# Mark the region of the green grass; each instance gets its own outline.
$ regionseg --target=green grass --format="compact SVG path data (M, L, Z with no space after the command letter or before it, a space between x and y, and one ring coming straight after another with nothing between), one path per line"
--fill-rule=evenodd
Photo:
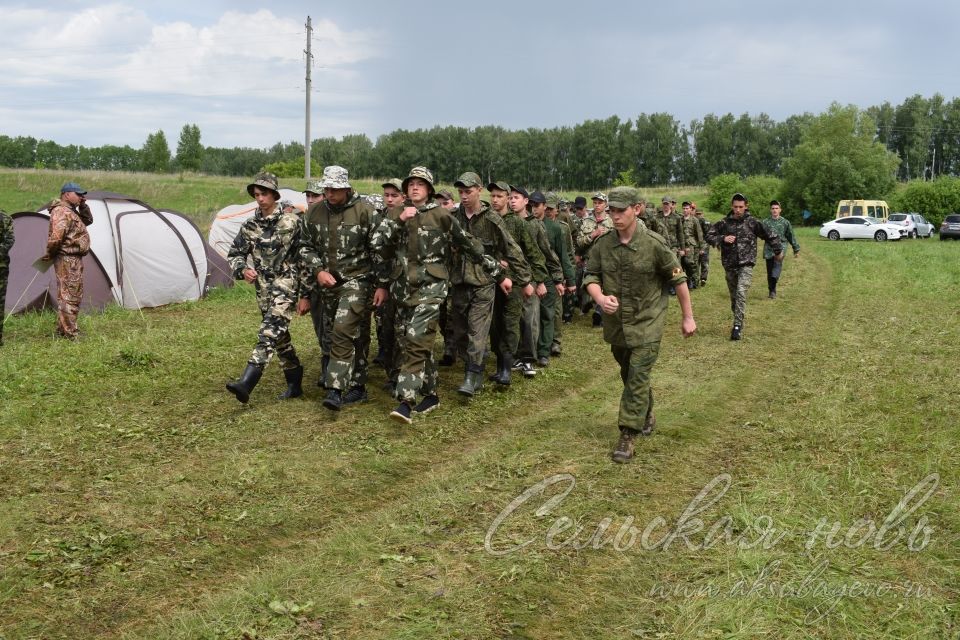
M9 638L625 638L944 638L958 635L958 394L960 262L955 242L831 243L803 228L801 257L787 260L778 301L766 300L762 265L755 273L743 342L729 342L729 303L716 251L710 285L693 293L699 335L683 341L675 303L654 375L659 430L639 444L635 461L622 467L610 463L621 386L609 350L584 317L564 329L564 354L531 381L518 380L507 393L486 390L468 405L455 394L461 367L441 371L443 406L404 429L386 419L393 403L378 390L383 372L373 371L370 402L333 415L323 409L315 380L320 355L307 320L295 321L292 333L311 382L304 400L277 401L284 381L272 365L247 406L239 405L222 385L240 373L255 338L257 311L249 287L218 291L205 301L136 313L118 309L80 317L84 338L77 343L53 340L54 316L34 313L9 320L0 365L0 637ZM699 490L720 474L729 474L730 490L700 515L706 529L726 517L733 532L755 542L765 516L784 538L767 548L740 549L724 542L703 549L704 530L657 550L613 538L630 517L641 531L659 515L669 524L655 530L654 541L676 523ZM936 491L903 525L909 532L926 518L930 544L911 551L905 535L886 551L855 542L830 549L822 535L806 548L819 519L840 523L840 539L864 519L879 525L906 492L932 472L940 475ZM532 541L525 549L501 556L485 551L484 540L496 516L524 490L558 474L572 474L577 485L549 515L533 511L563 487L555 485L517 510L496 532L495 549ZM562 515L585 528L578 537L569 530L547 535ZM599 549L588 541L605 517L612 523Z

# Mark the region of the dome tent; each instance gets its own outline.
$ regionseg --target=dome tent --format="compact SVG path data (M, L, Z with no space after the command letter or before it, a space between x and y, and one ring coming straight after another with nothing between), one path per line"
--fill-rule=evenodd
M182 214L169 210L158 210L133 197L105 191L90 191L86 197L95 221L88 229L91 239L91 250L84 260L84 295L81 307L85 309L101 309L112 302L133 310L198 299L211 287L233 283L229 267L223 259L208 248L196 226ZM39 212L22 212L13 215L16 240L10 255L10 273L5 305L5 313L55 306L56 298L56 279L52 268L45 272L38 271L32 264L45 252L50 213L44 210Z
M234 204L226 206L218 212L212 222L208 236L208 244L221 256L225 258L237 234L245 221L253 216L258 206L256 202L251 202L244 204ZM302 213L306 210L306 198L304 193L285 188L280 188L281 204L290 204Z

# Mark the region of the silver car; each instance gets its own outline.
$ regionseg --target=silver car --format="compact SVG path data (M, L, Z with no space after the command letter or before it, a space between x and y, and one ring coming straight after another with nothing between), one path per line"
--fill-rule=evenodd
M907 230L906 236L909 238L931 238L935 230L934 225L926 220L923 216L917 213L891 213L888 219L888 223L897 224L901 225Z

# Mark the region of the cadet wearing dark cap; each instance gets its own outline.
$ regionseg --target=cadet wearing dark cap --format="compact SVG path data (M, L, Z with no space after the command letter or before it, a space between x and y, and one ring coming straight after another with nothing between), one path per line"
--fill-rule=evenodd
M681 331L685 337L694 334L696 327L684 273L675 254L666 246L661 237L651 233L638 223L634 205L636 195L630 187L617 187L611 191L609 201L610 213L616 231L600 236L593 244L588 257L584 288L606 316L603 325L604 335L620 368L621 379L624 386L618 417L620 437L612 455L614 462L623 463L633 457L635 436L640 433L650 436L656 423L649 375L657 358L669 299L664 290L669 284L675 287L682 314Z
M557 255L560 264L563 281L554 283L554 287L548 287L547 295L541 299L540 324L540 335L537 345L537 361L540 367L548 366L550 355L560 355L559 327L562 305L561 301L568 287L573 288L575 280L572 258L572 249L567 231L557 220L558 197L551 193L545 196L545 202L533 206L532 213L544 226L550 249Z
M800 246L792 229L791 222L782 216L782 208L779 201L773 200L770 204L770 218L763 220L764 226L769 230L775 231L778 237L792 246L794 258L800 253ZM777 296L777 286L782 270L783 260L777 260L770 243L764 242L764 256L767 274L768 292L768 297L774 300Z

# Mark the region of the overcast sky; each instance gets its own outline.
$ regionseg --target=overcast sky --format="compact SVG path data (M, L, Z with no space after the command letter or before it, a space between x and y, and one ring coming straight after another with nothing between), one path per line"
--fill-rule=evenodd
M0 18L0 135L30 135L64 144L142 146L148 134L162 128L174 150L183 124L198 124L205 146L265 146L304 139L304 57L306 16L313 18L314 79L311 138L365 132L371 139L395 129L496 124L512 129L552 127L616 115L628 120L640 113L668 112L684 123L707 114L766 113L778 120L803 112L821 113L832 101L865 107L887 101L897 104L912 94L960 96L955 30L960 21L960 2L845 2L697 1L651 2L620 0L473 3L366 0L336 3L169 0L162 2L4 1Z

